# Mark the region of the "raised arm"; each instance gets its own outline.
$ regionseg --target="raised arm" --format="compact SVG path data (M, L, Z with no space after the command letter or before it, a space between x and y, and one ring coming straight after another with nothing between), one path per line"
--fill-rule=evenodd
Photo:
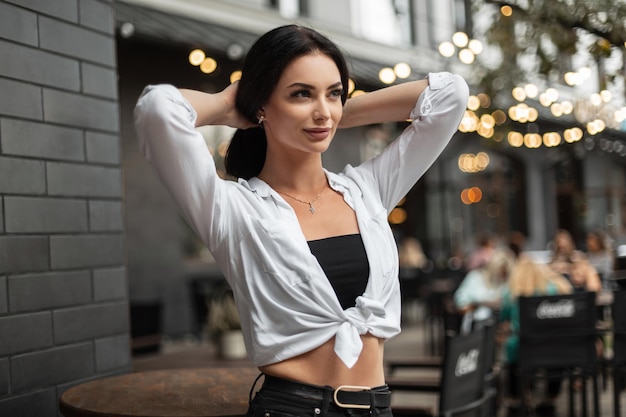
M135 111L135 126L140 148L146 159L152 164L161 180L173 196L184 217L211 250L217 246L225 232L224 228L225 210L221 211L228 200L226 183L218 176L213 158L202 135L194 127L208 124L237 126L244 126L248 125L237 114L228 98L233 97L237 86L232 86L219 93L210 94L189 90L181 90L172 85L153 85L146 88L139 99Z
M211 94L195 90L183 89L179 90L183 96L195 110L197 114L196 126L211 125L223 125L238 128L249 128L255 125L247 121L235 108L235 99L238 83L233 83L220 92Z
M349 99L345 104L343 116L339 126L341 128L346 128L379 123L401 121L408 119L411 111L414 107L417 100L424 90L428 85L428 81L424 79L391 86L381 89Z
M378 185L383 204L389 212L426 171L441 153L457 130L467 104L469 89L466 82L459 76L448 73L430 73L426 80L405 83L360 96L348 101L346 107L345 127L392 121L412 120L411 124L378 156L360 165L358 169Z

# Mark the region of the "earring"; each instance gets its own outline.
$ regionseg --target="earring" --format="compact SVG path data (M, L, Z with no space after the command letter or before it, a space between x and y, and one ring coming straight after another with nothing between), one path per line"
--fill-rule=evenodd
M263 123L264 119L264 116L263 115L259 115L258 119L258 123L259 125Z

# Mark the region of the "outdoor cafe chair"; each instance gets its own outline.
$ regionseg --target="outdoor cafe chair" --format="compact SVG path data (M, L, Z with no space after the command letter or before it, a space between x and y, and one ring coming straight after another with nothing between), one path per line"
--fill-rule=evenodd
M479 328L467 334L447 334L445 338L444 350L440 376L429 379L422 379L418 376L388 376L387 383L393 392L403 391L424 392L430 392L438 395L438 410L434 411L426 407L414 406L392 406L394 416L439 416L443 417L462 416L484 416L486 412L491 406L490 400L494 397L494 390L486 386L485 374L488 365L485 351L487 335L486 328Z
M569 415L574 416L574 381L579 378L582 383L581 395L583 416L587 416L586 380L591 377L593 384L594 416L599 417L600 410L597 375L597 342L595 293L585 292L563 295L519 297L520 318L519 375L523 392L531 388L531 380L541 378L569 378ZM529 407L523 407L527 411Z
M621 409L620 396L625 387L626 383L626 290L622 290L614 292L614 300L612 309L613 327L613 375L614 403L614 417L621 417Z

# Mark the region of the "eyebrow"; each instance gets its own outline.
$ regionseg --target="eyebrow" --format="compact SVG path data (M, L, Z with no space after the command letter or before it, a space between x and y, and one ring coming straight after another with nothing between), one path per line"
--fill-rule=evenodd
M304 83L296 82L286 87L289 88L296 88L294 87L314 90L315 88L314 86ZM340 81L338 82L333 84L328 87L327 90L334 89L332 88L342 87L342 82Z

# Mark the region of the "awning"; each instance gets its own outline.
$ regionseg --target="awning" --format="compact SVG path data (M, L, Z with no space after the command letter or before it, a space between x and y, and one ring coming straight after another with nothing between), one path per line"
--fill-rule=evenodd
M117 0L114 4L116 26L119 34L124 25L132 24L133 36L158 41L186 45L190 47L200 47L208 51L225 53L233 44L240 45L245 53L256 39L263 33L276 26L294 22L281 18L270 11L244 10L239 6L237 14L227 9L235 6L220 2L220 9L207 7L190 9L187 3L181 2L176 5L170 0L152 0L148 2L144 0ZM391 67L399 62L408 62L413 68L413 73L409 79L422 78L429 71L433 71L438 64L428 65L433 60L416 58L415 51L403 50L343 35L325 33L343 49L348 57L352 77L362 83L376 88L384 86L378 79L378 73L382 67ZM255 13L256 17L254 24L245 13ZM421 70L417 65L430 67ZM379 59L373 60L369 57L374 55ZM195 11L195 17L188 16Z

